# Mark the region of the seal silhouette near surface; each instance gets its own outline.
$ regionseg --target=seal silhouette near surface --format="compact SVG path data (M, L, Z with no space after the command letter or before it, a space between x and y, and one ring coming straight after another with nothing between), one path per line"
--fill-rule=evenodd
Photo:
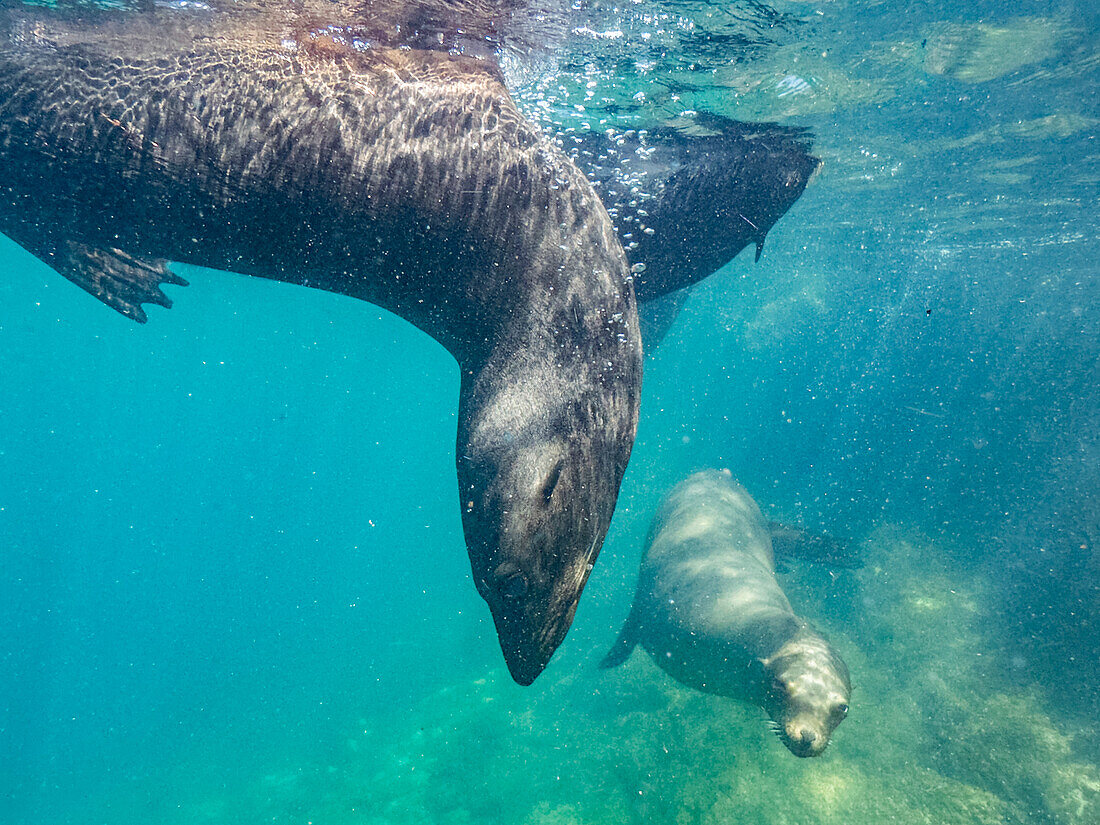
M669 125L621 132L593 132L573 137L569 142L571 156L591 180L616 225L633 270L645 350L650 353L660 342L688 296L688 288L727 264L748 245L755 245L755 260L759 261L766 235L795 202L823 164L810 153L812 138L807 130L770 123L745 123L712 114L698 113Z
M269 11L257 3L230 14L197 6L76 18L28 8L0 9L0 230L61 274L125 316L145 322L144 303L171 305L160 285L184 283L166 267L173 260L325 289L378 304L403 317L447 346L461 367L457 467L463 527L475 582L492 613L506 662L517 683L532 683L565 635L609 524L635 434L641 375L641 344L626 258L604 207L578 168L517 112L494 63L440 52L358 44L372 21L331 19L343 4L299 3Z
M846 717L851 689L847 665L828 641L795 613L776 579L768 526L753 498L725 471L701 471L677 485L661 503L650 529L631 612L616 642L599 666L607 669L623 663L639 643L662 669L683 684L700 690L753 702L765 708L781 741L798 757L818 756L825 750L836 727Z

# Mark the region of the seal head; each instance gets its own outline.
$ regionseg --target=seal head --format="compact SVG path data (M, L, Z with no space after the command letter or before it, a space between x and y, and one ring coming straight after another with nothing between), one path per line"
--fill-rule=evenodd
M491 611L507 666L515 681L526 686L535 680L565 636L611 520L616 494L628 461L636 423L636 380L625 380L620 367L597 376L599 361L589 357L570 358L570 346L518 347L503 368L488 366L464 381L460 401L457 465L464 528L475 584ZM577 312L582 323L600 314ZM597 336L616 341L618 334ZM568 343L580 340L569 332Z
M770 676L762 703L773 722L773 728L785 746L797 757L819 756L828 746L833 732L848 713L851 689L848 668L825 639L808 627L804 627L772 656L763 662L766 673Z

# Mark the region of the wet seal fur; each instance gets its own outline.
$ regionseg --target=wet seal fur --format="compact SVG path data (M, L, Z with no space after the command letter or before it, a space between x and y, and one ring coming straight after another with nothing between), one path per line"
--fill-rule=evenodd
M642 360L635 299L623 247L599 198L574 164L518 112L493 62L447 53L449 39L439 37L440 52L390 42L385 34L418 28L400 24L400 3L220 3L182 8L143 3L144 13L81 12L81 18L7 3L0 10L0 230L67 278L131 320L146 321L143 303L171 305L160 284L184 284L166 265L173 260L324 289L375 303L403 317L448 347L462 369L456 463L463 524L475 584L491 610L508 668L517 683L531 684L566 634L609 524L636 431ZM446 2L409 4L418 19Z
M755 260L759 262L767 234L799 198L823 163L811 153L813 135L808 130L779 124L742 122L709 113L696 113L665 126L619 132L593 132L572 137L570 155L593 182L620 231L620 237L635 271L634 284L638 301L643 304L695 284L728 263L749 245L755 245Z
M731 261L749 245L755 245L755 261L759 261L768 232L799 198L823 164L811 154L812 134L804 129L771 123L746 123L708 113L698 113L655 128L575 134L568 143L571 156L591 180L617 226L634 274L644 346L648 354L657 346L676 317L691 287Z
M847 666L829 642L795 613L775 578L771 543L767 525L755 501L724 471L703 471L678 484L661 503L650 530L633 605L622 631L600 667L611 668L624 662L639 643L662 669L682 684L704 691L754 702L766 709L783 744L798 757L818 756L825 750L836 727L847 715L851 688Z

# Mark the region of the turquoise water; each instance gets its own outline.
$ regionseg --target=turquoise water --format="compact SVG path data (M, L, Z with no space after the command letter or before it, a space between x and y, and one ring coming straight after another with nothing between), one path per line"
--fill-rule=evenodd
M112 313L11 243L0 239L0 685L0 819L7 823L714 823L1091 823L1100 820L1100 628L1100 442L1098 237L1099 11L1095 3L919 3L796 2L722 5L646 2L580 8L560 49L508 67L520 105L550 130L641 124L696 110L812 128L825 168L771 233L758 265L747 254L697 288L667 338L647 361L639 436L609 536L566 643L532 688L515 687L503 666L489 615L471 583L453 487L457 366L436 343L378 308L315 291L180 267L191 284L142 328ZM638 651L621 670L595 670L628 610L643 538L658 498L700 466L730 467L772 515L850 537L867 562L858 572L794 565L783 580L797 609L828 631L854 674L852 712L821 759L796 761L766 729L759 710L678 687Z

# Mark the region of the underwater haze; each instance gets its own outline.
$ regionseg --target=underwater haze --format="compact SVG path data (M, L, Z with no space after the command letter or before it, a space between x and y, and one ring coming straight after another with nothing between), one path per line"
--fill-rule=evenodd
M1094 0L931 3L611 1L576 5L553 51L504 61L521 109L567 145L575 133L650 127L701 112L808 128L824 167L769 235L759 263L747 252L694 289L666 338L646 359L639 431L611 529L565 644L531 688L515 686L504 667L491 618L471 579L457 499L454 454L459 372L449 353L421 332L375 306L319 291L176 265L191 286L167 288L175 304L140 327L102 305L8 240L0 237L0 806L3 825L503 823L507 825L1010 823L1093 825L1100 820L1100 12ZM827 633L852 671L851 711L822 757L796 760L770 732L759 708L682 688L638 650L621 669L597 670L628 612L647 529L659 499L691 471L728 467L772 517L846 538L865 562L857 571L795 561L779 577L797 611Z

